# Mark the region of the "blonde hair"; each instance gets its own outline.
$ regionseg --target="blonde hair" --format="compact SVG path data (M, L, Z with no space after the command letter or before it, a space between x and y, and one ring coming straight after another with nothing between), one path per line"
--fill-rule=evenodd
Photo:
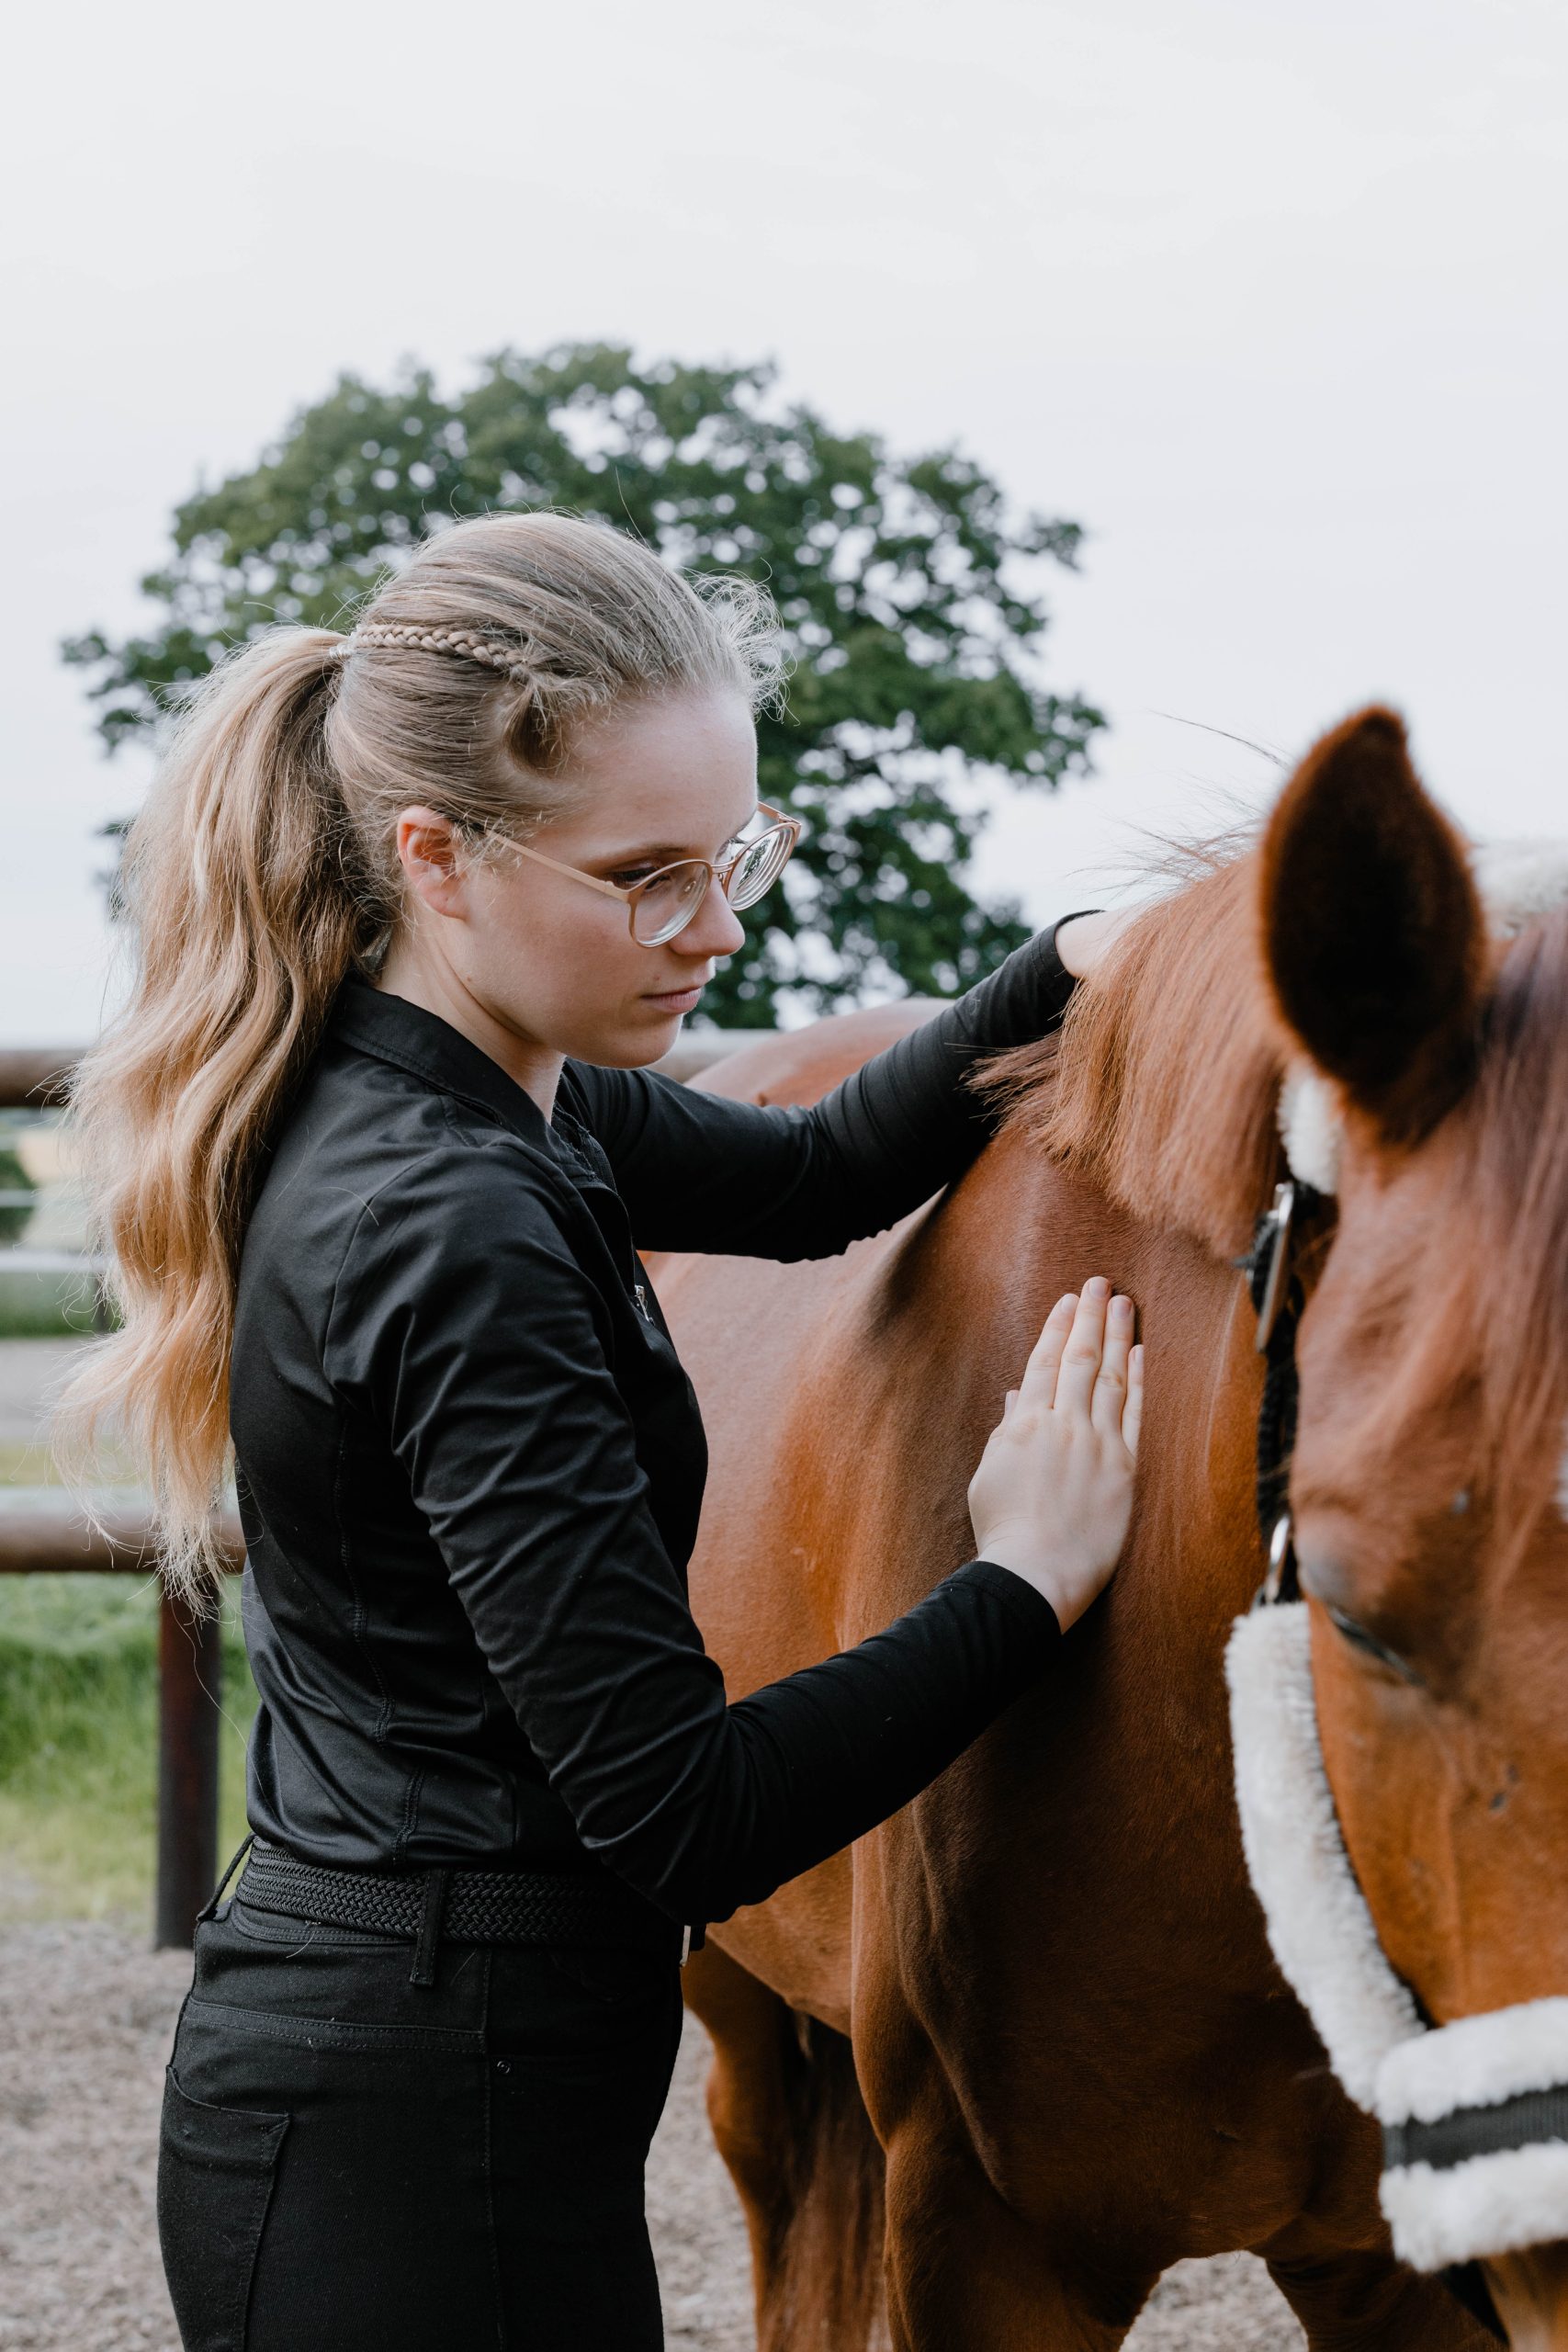
M560 514L540 513L467 520L435 536L371 600L350 635L296 627L273 630L224 660L192 696L126 844L122 882L137 965L130 1002L75 1072L71 1113L120 1327L97 1345L62 1398L56 1447L78 1478L105 1429L136 1458L152 1488L161 1563L167 1585L197 1608L216 1593L222 1566L215 1518L229 1464L229 1380L239 1253L267 1132L318 1040L333 994L352 966L374 971L402 914L395 819L411 803L424 802L477 839L520 838L570 801L563 772L578 726L614 705L689 688L734 686L756 707L776 689L783 669L777 624L767 594L744 578L686 580L626 535Z

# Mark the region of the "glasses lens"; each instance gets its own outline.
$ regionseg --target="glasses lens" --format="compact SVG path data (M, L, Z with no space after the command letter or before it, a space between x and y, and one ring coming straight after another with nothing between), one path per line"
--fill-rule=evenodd
M690 921L705 895L709 877L707 866L694 862L671 866L652 878L636 901L633 911L634 935L640 944L650 945L660 944L675 934Z
M731 906L739 910L756 902L776 879L793 847L793 833L787 826L774 827L746 847L730 874L726 892Z

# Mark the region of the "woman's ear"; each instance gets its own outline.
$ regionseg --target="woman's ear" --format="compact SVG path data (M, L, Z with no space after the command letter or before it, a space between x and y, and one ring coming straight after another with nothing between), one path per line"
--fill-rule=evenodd
M1279 1014L1314 1062L1390 1145L1408 1145L1427 1134L1461 1095L1471 1077L1485 981L1486 946L1483 916L1462 842L1422 787L1409 760L1404 726L1394 712L1375 706L1357 714L1317 743L1288 784L1269 824L1260 859L1260 926L1264 962Z
M455 822L424 806L412 806L401 811L397 821L396 850L409 888L430 911L446 918L462 913L461 842Z

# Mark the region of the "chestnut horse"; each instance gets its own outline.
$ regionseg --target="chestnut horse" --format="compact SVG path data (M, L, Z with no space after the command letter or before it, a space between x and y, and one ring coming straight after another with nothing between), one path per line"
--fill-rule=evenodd
M715 2039L710 2116L748 2214L763 2352L850 2352L885 2339L905 2352L1104 2352L1120 2344L1159 2274L1179 2257L1255 2249L1322 2352L1472 2352L1487 2340L1440 2285L1397 2264L1378 2207L1379 2134L1337 2086L1311 2024L1273 1965L1241 1859L1221 1666L1228 1629L1260 1581L1252 1466L1260 1385L1251 1312L1235 1268L1281 1168L1278 1103L1292 1044L1258 948L1258 854L1218 862L1143 915L1072 1006L1064 1036L1001 1057L987 1075L1007 1118L960 1183L889 1232L815 1264L654 1258L651 1264L709 1429L713 1467L691 1585L696 1615L736 1696L880 1627L972 1551L966 1482L1055 1296L1098 1270L1138 1300L1146 1340L1148 1400L1134 1525L1119 1573L1039 1684L915 1802L852 1849L715 1928L687 1970L688 1997ZM1370 1015L1378 975L1336 960L1343 909L1375 927L1382 886L1339 865L1329 822L1304 870L1275 889L1269 949L1342 984L1349 1023ZM710 1082L760 1101L811 1100L925 1012L898 1006L827 1022L728 1059ZM1479 1962L1455 1949L1435 1977L1427 1946L1460 1858L1448 1849L1429 1901L1404 1900L1401 1959L1430 1999L1465 1999ZM1351 1781L1366 1702L1338 1701L1333 1762ZM1339 1342L1373 1378L1352 1298L1339 1312ZM1414 1796L1400 1834L1430 1828ZM1395 1089L1400 1138L1417 1131Z
M1314 1182L1334 1191L1296 1345L1301 1396L1290 1485L1322 1767L1385 1985L1415 1996L1390 2031L1375 2106L1424 2123L1427 2157L1391 2150L1384 2204L1427 2261L1482 2257L1496 2310L1517 2347L1568 2347L1568 2160L1561 2090L1568 2073L1568 861L1561 848L1489 875L1484 906L1471 857L1417 784L1396 721L1371 714L1323 746L1288 789L1271 822L1258 872L1260 936L1270 988L1317 1103ZM1346 2079L1366 2071L1365 2004L1352 2018Z

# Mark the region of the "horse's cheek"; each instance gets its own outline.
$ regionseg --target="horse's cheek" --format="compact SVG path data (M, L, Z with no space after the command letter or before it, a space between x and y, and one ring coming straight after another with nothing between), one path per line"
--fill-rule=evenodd
M1347 1850L1391 1963L1435 2014L1443 2015L1453 1999L1459 1905L1450 1828L1460 1772L1426 1695L1364 1670L1320 1611L1314 1610L1313 1668L1323 1755Z

